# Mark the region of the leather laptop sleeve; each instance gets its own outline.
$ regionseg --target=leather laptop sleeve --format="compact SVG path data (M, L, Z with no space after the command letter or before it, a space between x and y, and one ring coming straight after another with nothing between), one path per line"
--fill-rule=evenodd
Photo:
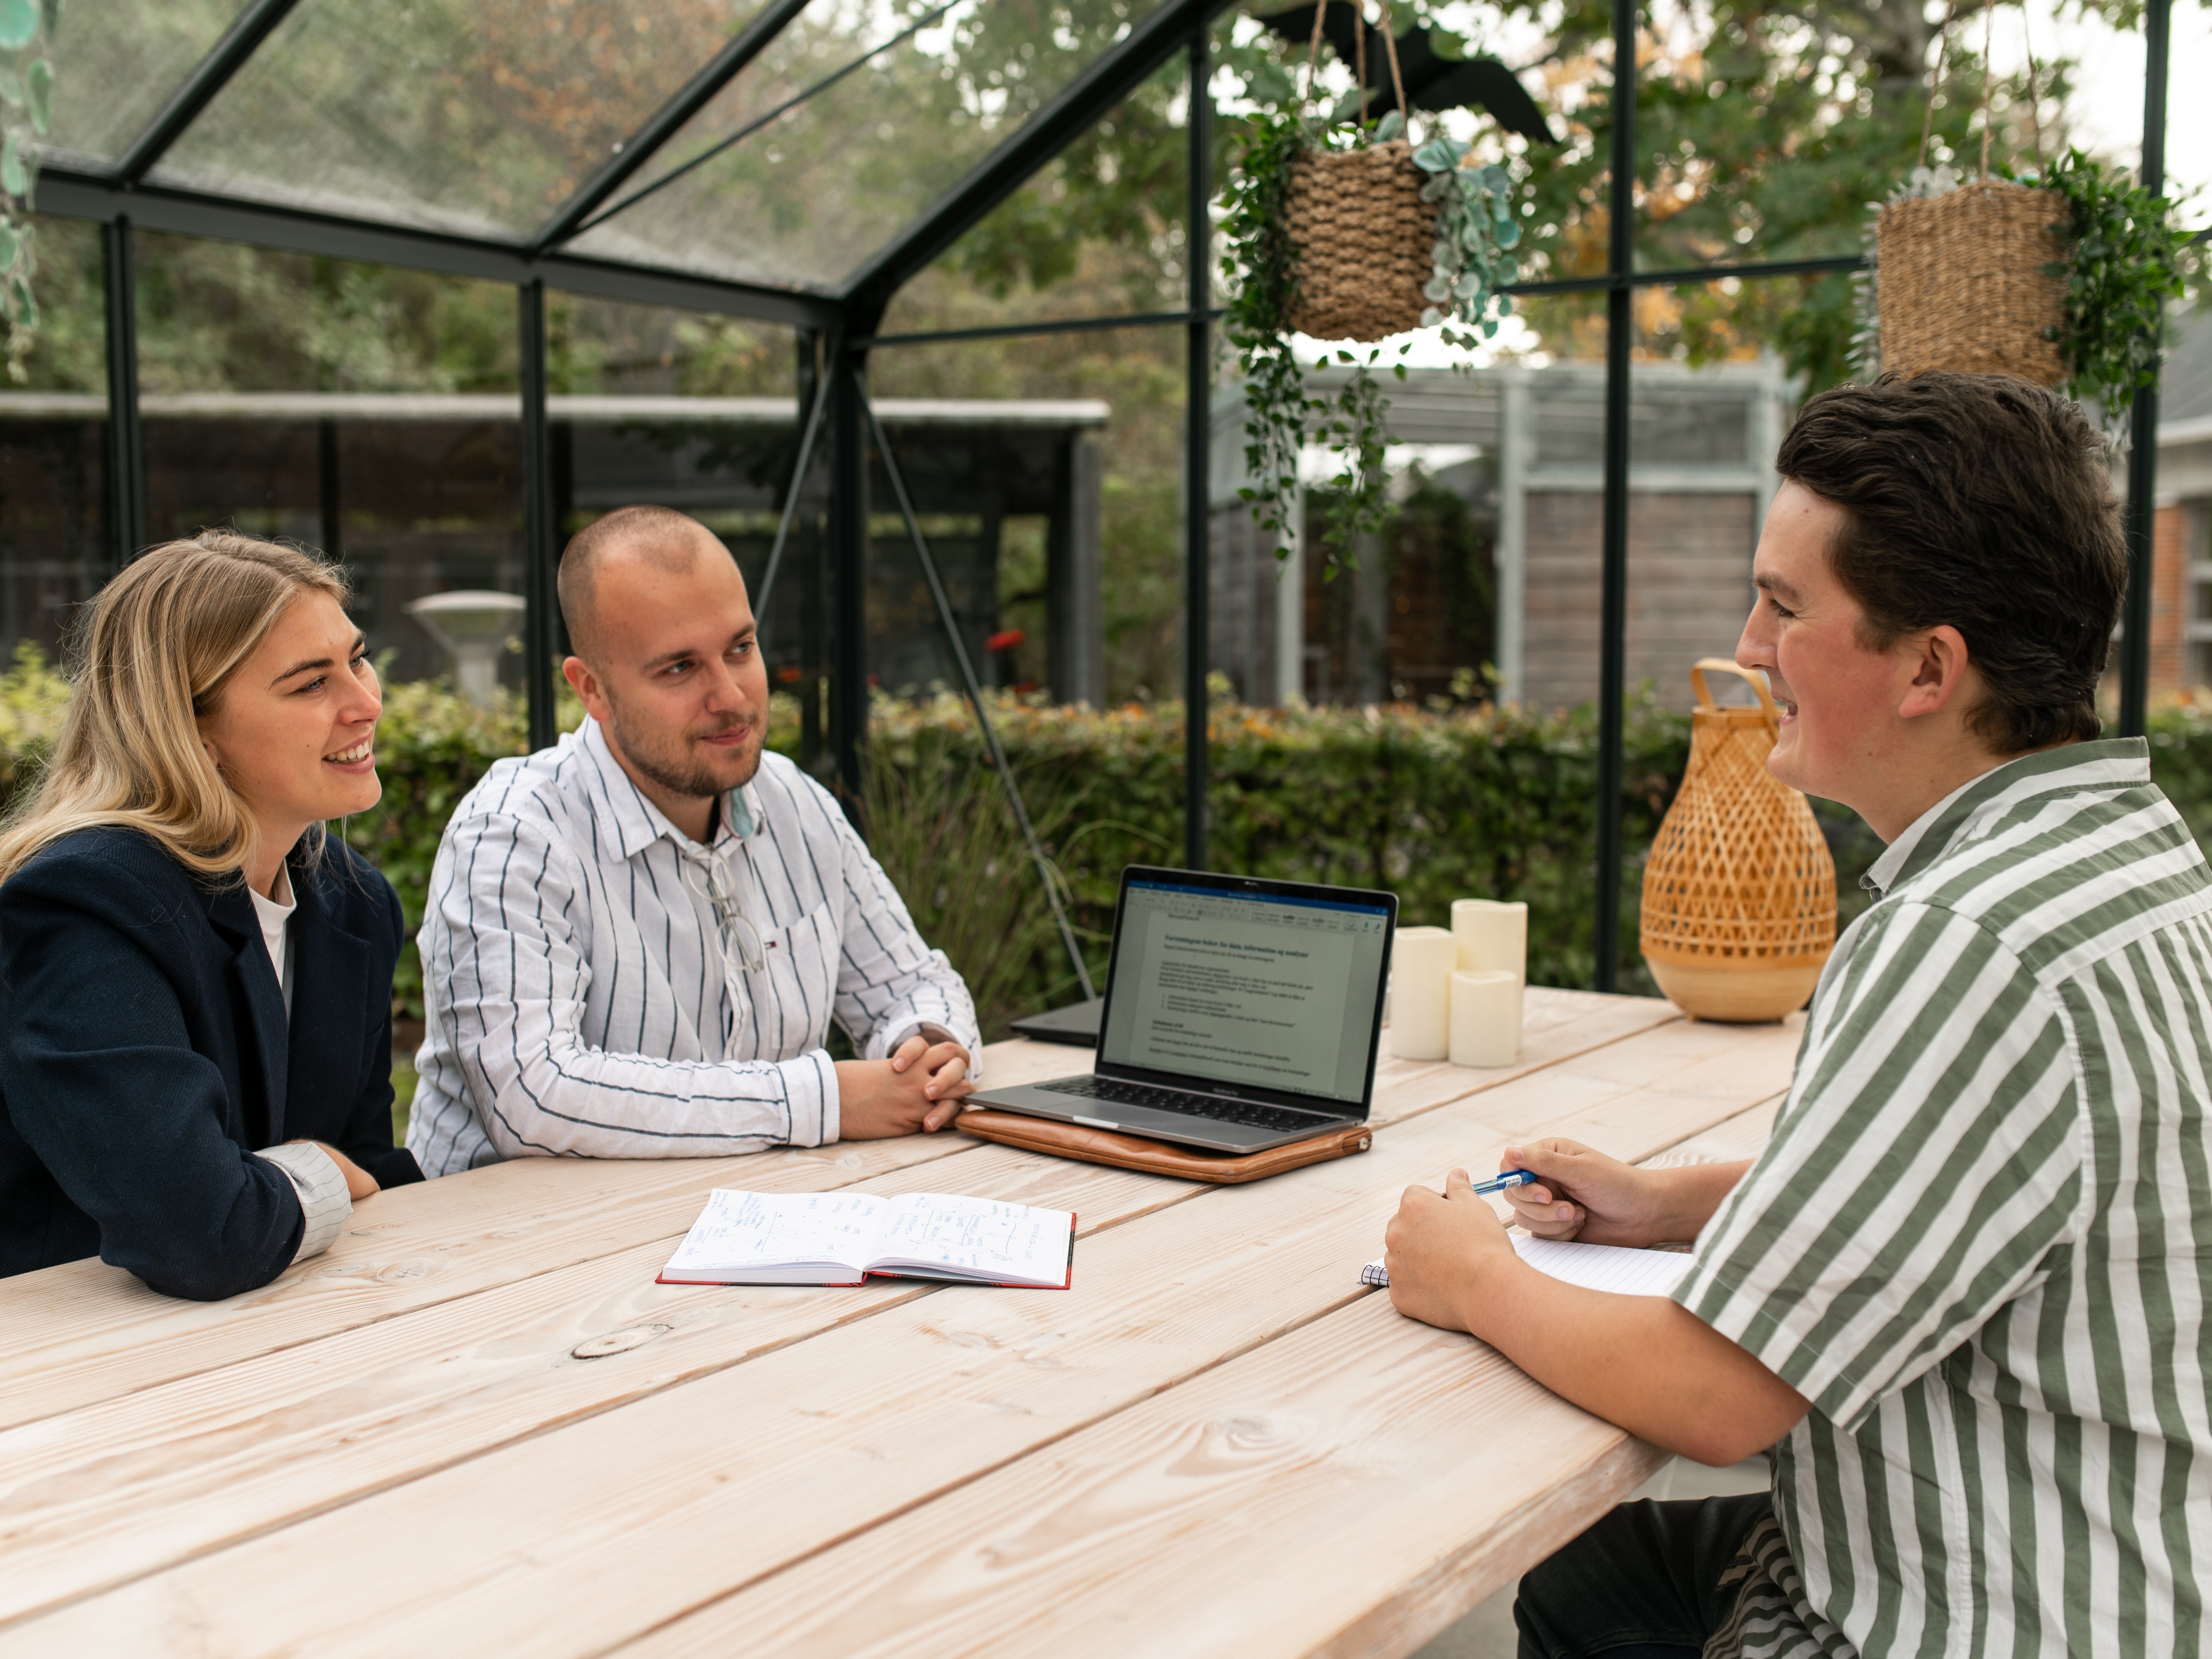
M952 1126L969 1134L1024 1151L1047 1152L1068 1158L1184 1179L1225 1184L1247 1182L1310 1164L1366 1152L1371 1145L1372 1129L1362 1123L1254 1153L1238 1155L1216 1152L1132 1135L981 1108L963 1113Z

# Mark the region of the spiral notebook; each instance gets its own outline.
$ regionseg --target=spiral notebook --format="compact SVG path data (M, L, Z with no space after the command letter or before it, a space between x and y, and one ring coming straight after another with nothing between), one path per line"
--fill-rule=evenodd
M1523 1261L1552 1277L1587 1288L1630 1295L1669 1296L1686 1274L1693 1258L1686 1252L1636 1249L1542 1239L1515 1233L1512 1243ZM1382 1260L1368 1262L1359 1273L1363 1284L1386 1289L1390 1282Z

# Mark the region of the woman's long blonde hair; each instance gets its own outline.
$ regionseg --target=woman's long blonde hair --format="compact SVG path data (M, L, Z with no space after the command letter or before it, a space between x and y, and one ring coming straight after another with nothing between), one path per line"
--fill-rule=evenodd
M60 739L36 787L0 828L0 883L53 841L98 825L131 827L152 837L188 869L212 877L240 871L250 860L258 833L254 819L202 744L196 720L214 711L230 677L257 648L294 599L312 590L345 604L350 592L341 571L306 551L226 530L211 530L149 550L96 594L78 628L71 668L73 695Z

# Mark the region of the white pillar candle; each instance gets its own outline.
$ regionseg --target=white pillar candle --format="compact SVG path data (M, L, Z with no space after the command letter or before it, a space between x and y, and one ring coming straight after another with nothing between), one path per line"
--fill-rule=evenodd
M1457 969L1473 972L1508 971L1526 983L1527 903L1463 898L1452 904L1452 930L1457 943Z
M1522 988L1519 976L1504 969L1479 972L1455 971L1450 977L1450 1019L1449 1057L1452 1065L1492 1068L1510 1066L1518 1059L1522 1022Z
M1419 926L1396 929L1393 944L1389 1020L1391 1053L1402 1059L1437 1061L1447 1058L1449 1048L1449 980L1455 968L1456 945L1452 933L1440 927Z

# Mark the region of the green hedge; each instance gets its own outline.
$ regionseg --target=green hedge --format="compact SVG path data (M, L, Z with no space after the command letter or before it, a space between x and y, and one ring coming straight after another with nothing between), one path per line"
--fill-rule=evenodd
M1595 732L1592 711L1547 716L1515 709L1437 713L1403 707L1274 710L1219 704L1211 712L1211 861L1217 868L1396 890L1407 923L1446 923L1453 898L1480 895L1529 902L1531 980L1567 987L1593 982ZM967 708L949 695L919 704L880 700L872 724L876 759L866 808L873 844L924 930L969 976L992 1035L1010 1018L1070 999L1075 981ZM1181 862L1182 712L1176 703L1082 710L1008 696L994 698L994 718L1068 898L1072 919L1094 976L1103 970L1118 874L1127 862ZM480 711L436 682L391 685L378 744L385 796L378 809L347 822L344 834L392 879L415 926L446 817L495 757L523 752L525 722L512 700ZM1644 694L1632 702L1627 726L1621 985L1650 989L1634 945L1641 860L1681 775L1689 722ZM0 799L17 792L57 733L68 686L32 651L0 677ZM2212 705L2175 703L2153 714L2154 771L2203 841L2212 835ZM1836 856L1845 918L1864 904L1856 880L1880 845L1848 811L1815 803ZM410 945L399 964L394 1008L402 1018L421 1018L421 973ZM787 754L798 748L797 708L776 699L769 742ZM580 711L565 702L561 725L573 727Z

